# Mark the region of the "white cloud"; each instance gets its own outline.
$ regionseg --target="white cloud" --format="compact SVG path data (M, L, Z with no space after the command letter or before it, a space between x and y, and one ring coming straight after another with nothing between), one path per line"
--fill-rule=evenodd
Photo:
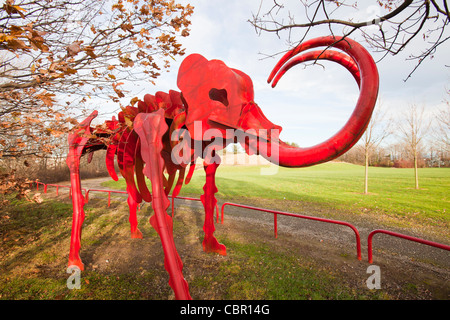
M210 0L195 3L190 36L182 40L187 54L199 53L210 59L219 59L224 61L228 66L242 70L252 78L255 90L255 99L269 119L274 123L284 127L281 138L288 141L296 142L303 146L313 145L333 135L346 122L356 103L358 91L353 79L342 67L327 62L325 70L317 66L305 68L297 66L288 72L273 90L266 81L268 76L280 56L264 59L264 54L274 54L287 49L284 39L278 39L274 34L262 33L259 37L248 21L251 17L251 12L257 12L260 1L248 1L230 0L226 1ZM415 65L411 62L406 62L405 57L414 51L414 47L422 45L420 40L412 43L409 51L401 55L393 57L388 56L378 64L380 76L380 95L385 106L393 110L402 110L415 101L427 105L430 109L440 105L445 95L445 89L449 89L449 70L443 67L448 58L450 44L440 47L433 60L426 61L406 83L403 81ZM142 94L160 91L177 90L176 81L178 69L183 57L174 62L169 73L164 73L156 82L156 86L146 85L140 87ZM316 29L314 35L326 35L327 29ZM364 19L369 12L360 12L360 18ZM301 3L296 2L297 10Z

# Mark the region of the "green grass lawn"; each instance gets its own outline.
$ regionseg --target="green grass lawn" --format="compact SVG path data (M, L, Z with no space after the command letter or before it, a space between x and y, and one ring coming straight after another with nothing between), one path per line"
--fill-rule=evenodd
M450 168L427 168L419 169L419 181L420 189L415 190L413 169L381 168L369 167L369 194L364 194L364 167L345 163L333 162L306 168L279 168L275 175L261 175L261 167L255 166L222 166L217 169L216 182L219 191L216 195L219 201L233 201L242 203L249 200L253 203L259 199L278 200L289 200L316 204L357 213L370 212L378 212L389 215L402 216L408 216L420 222L427 221L431 223L450 223L450 218L448 214L450 207L449 193L450 189ZM205 180L204 170L196 170L190 183L183 186L180 195L199 197L203 192L202 188ZM121 179L117 182L113 181L105 182L104 186L108 188L125 189L125 180Z
M0 271L0 300L54 300L67 299L96 300L110 299L119 300L168 300L172 295L167 274L162 262L164 257L159 246L153 247L151 243L159 243L159 235L150 227L145 226L152 211L148 208L139 214L140 226L146 236L144 240L129 239L128 206L122 201L113 201L113 208L106 209L106 200L94 200L86 208L86 218L84 223L81 254L83 258L103 265L96 267L88 263L81 277L81 289L69 290L66 285L69 275L66 271L71 229L71 205L68 198L60 199L46 199L40 204L14 199L0 211ZM174 219L174 234L178 236L178 246L189 252L184 258L184 272L189 275L189 285L192 296L196 299L275 299L279 300L330 299L391 299L395 297L383 292L370 291L363 288L349 287L334 269L326 268L295 252L280 248L275 240L253 243L246 237L242 240L242 234L236 233L241 239L237 240L228 234L223 239L228 249L227 256L222 258L213 254L206 254L201 251L201 239L197 239L194 244L185 242L189 237L196 236L201 229L201 225L190 211L180 209ZM109 258L119 265L127 265L126 270L110 270L101 257L107 249ZM140 255L136 260L131 260L132 250L137 250ZM147 258L151 261L151 269L147 263Z
M147 225L153 210L147 205L139 214L139 223L145 235L145 241L136 242L129 238L128 210L126 201L113 200L111 208L106 208L106 198L91 199L85 208L86 214L83 230L82 255L92 263L82 275L82 288L76 291L66 288L66 273L72 218L72 206L67 196L45 200L40 204L15 199L11 195L10 203L0 211L0 299L167 299L171 296L161 250L156 250L159 239L155 231ZM311 208L327 208L324 213L356 215L370 212L376 216L406 217L414 219L415 225L429 225L448 238L449 212L450 169L419 169L420 189L414 190L413 169L369 168L369 195L363 195L364 167L342 163L330 163L308 168L294 169L280 168L275 175L261 175L260 167L220 166L216 175L219 202L229 201L294 212L309 204ZM315 260L299 251L285 249L278 238L260 241L260 231L256 230L258 237L253 238L236 222L237 231L225 230L226 224L216 230L227 249L226 259L201 252L202 221L187 208L180 207L174 217L174 232L183 251L183 259L193 297L203 299L311 299L396 299L398 292L391 293L387 290L369 291L363 287L349 284L346 279L354 280L354 270L345 276L342 270ZM203 193L204 170L198 169L189 184L182 187L181 195L198 197ZM104 258L112 259L118 265L127 265L124 270L109 271ZM126 189L123 180L117 181L104 182L104 188ZM401 293L413 298L420 297L421 293L410 293L407 288L400 288ZM139 259L128 264L134 251L140 252ZM345 263L350 263L347 257L341 256ZM147 263L147 259L151 259L151 269Z

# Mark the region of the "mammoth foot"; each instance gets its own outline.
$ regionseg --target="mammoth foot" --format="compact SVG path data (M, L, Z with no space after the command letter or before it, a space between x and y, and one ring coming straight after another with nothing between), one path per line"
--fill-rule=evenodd
M77 266L80 270L81 271L85 270L84 269L84 265L81 260L82 259L78 258L76 259L70 259L69 258L68 267L73 266Z
M205 237L202 244L203 246L203 250L208 253L212 253L211 252L226 256L226 246L222 244L219 243L217 239L213 236L209 236L211 237Z
M141 231L137 228L133 231L132 229L131 234L131 238L134 239L143 239L143 236Z

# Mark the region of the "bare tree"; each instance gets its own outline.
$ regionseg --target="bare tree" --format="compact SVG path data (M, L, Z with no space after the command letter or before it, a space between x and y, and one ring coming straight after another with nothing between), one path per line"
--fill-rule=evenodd
M420 148L422 147L422 143L428 132L430 127L430 121L425 118L424 107L419 107L415 104L411 104L408 109L403 112L403 121L398 126L401 136L402 140L403 140L414 163L415 188L419 190L418 163L418 157L420 153Z
M28 185L26 170L8 170L5 159L27 166L29 156L43 157L55 150L55 137L67 132L69 125L77 123L76 115L82 116L89 106L85 106L92 97L115 102L120 107L120 99L125 97L124 86L142 80L152 83L176 56L185 54L178 37L189 35L190 16L194 8L188 4L182 5L174 0L4 0L0 7L0 196L9 192L22 192ZM137 97L130 97L130 104L136 103Z
M116 102L125 96L123 86L139 80L144 80L151 83L176 56L185 54L178 41L178 36L188 36L189 17L193 11L193 6L179 4L171 0L5 0L0 12L0 157L18 157L25 153L40 155L52 150L49 135L66 131L69 123L76 123L69 110L81 111L89 98L96 97Z
M283 32L287 32L287 40L290 46L296 46L303 41L312 30L321 27L327 28L328 33L335 35L349 36L358 31L375 50L384 53L382 59L389 54L396 55L403 51L413 39L420 37L424 38L425 47L420 52L410 55L408 59L415 60L417 63L406 79L410 77L426 58L432 58L438 47L450 39L450 36L446 33L450 20L450 12L447 0L440 1L430 0L380 0L374 1L361 13L368 1L354 1L350 4L344 0L303 0L291 7L287 1L279 0L262 0L258 11L249 22L254 26L258 33L265 32L275 33L280 37ZM360 19L353 17L360 12ZM348 12L353 10L353 14Z
M364 193L368 195L368 175L369 159L371 155L378 147L385 138L389 136L392 132L392 120L386 117L386 110L381 109L381 105L378 101L378 107L376 108L374 113L365 132L361 138L361 146L364 152L365 174Z
M441 109L437 112L436 116L437 128L437 139L438 141L446 152L450 152L450 101L446 101L446 106Z

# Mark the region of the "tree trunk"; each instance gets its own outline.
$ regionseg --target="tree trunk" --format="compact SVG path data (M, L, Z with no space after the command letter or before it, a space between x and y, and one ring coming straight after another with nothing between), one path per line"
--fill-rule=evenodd
M419 189L418 171L417 164L417 154L415 151L414 156L414 165L415 181L415 189Z
M368 194L368 175L369 157L368 152L366 149L365 156L365 181L364 190L364 194Z

